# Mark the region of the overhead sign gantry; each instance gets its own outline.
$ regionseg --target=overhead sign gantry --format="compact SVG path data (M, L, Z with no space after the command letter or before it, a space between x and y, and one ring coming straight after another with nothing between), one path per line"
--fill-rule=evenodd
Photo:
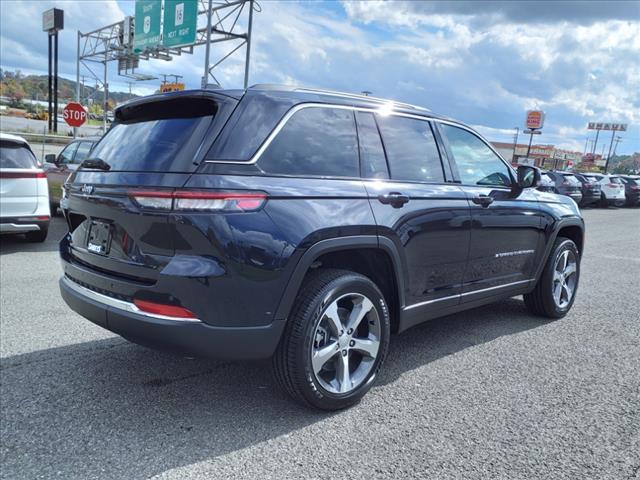
M202 86L221 85L214 73L215 69L238 50L245 46L244 88L248 87L248 80L253 12L262 10L256 0L135 0L135 16L127 17L123 20L88 33L78 32L77 79L76 101L80 102L80 69L86 69L103 91L104 128L106 129L108 89L107 74L108 62L117 60L118 74L136 80L150 80L157 77L136 73L140 60L159 59L170 61L176 56L193 53L196 46L206 46ZM236 44L216 61L212 61L212 43L231 42ZM101 76L95 70L95 64L102 65L103 71Z

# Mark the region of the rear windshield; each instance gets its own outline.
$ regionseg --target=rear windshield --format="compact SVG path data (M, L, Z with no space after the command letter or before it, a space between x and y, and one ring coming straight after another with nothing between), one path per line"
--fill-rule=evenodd
M0 168L37 169L37 162L35 157L31 151L22 144L8 141L0 141Z
M616 177L610 177L610 183L618 184L622 184L620 178Z
M564 180L569 183L575 185L580 185L580 181L573 175L562 175L564 176Z
M552 178L546 173L542 173L541 176L541 183L544 184L553 184L554 182Z
M194 155L208 128L211 124L213 116L185 118L169 118L134 122L116 123L101 140L90 154L90 158L98 158L110 165L110 171L173 172L189 172L194 170Z

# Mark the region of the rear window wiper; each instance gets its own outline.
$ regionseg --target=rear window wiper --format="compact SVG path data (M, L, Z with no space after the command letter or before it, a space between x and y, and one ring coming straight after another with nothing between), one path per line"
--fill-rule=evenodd
M93 158L88 158L81 162L77 169L86 168L96 169L108 171L112 167L108 163L101 159L97 157Z

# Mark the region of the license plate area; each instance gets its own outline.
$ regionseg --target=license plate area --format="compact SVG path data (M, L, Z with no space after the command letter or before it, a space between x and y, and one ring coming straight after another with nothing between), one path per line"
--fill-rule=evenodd
M111 244L111 225L105 222L92 220L87 241L87 250L94 253L102 255L107 255L109 252Z

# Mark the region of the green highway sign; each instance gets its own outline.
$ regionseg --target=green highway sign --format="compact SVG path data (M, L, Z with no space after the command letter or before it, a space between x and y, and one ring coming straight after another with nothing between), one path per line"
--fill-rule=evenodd
M136 0L135 7L135 21L134 52L141 52L149 48L156 47L161 41L161 0Z
M196 39L198 8L198 0L165 0L164 9L163 34L162 44L167 47L176 47L194 44Z

